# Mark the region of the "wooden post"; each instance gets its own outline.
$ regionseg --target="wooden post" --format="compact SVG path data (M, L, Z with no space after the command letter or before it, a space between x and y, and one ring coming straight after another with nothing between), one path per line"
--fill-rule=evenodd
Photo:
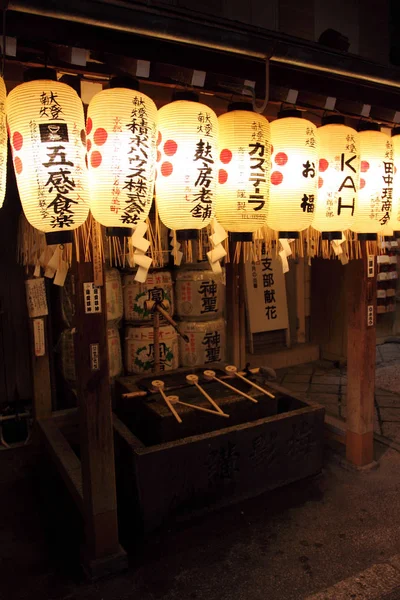
M226 264L226 306L227 328L227 358L230 363L240 368L245 365L240 364L241 357L240 338L240 313L239 290L240 265L233 262L235 248L235 244L230 241L230 262Z
M375 384L376 330L376 258L367 256L366 242L362 242L363 259L351 260L347 266L346 282L348 309L347 404L346 440L346 454L347 460L357 466L367 465L373 461L374 390Z
M92 263L75 262L75 290L76 310L75 357L77 381L83 487L83 506L85 522L85 546L82 554L83 566L91 577L95 578L126 567L126 555L119 545L118 534L112 415L108 360L105 286L93 288L94 276ZM81 248L81 259L85 254Z
M304 258L299 258L296 265L296 296L297 318L297 343L305 343L306 339L305 332L305 269Z

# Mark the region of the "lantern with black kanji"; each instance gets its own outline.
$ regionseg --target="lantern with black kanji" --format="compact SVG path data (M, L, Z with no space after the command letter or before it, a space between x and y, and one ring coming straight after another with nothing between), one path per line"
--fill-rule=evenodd
M233 103L228 108L228 112L218 117L219 129L219 168L216 201L216 217L219 223L228 231L232 233L231 239L239 241L252 241L252 233L265 226L267 219L269 188L270 153L270 128L267 119L261 115L253 112L251 105L244 103Z
M301 117L301 112L294 110L283 110L279 114L277 119L271 123L271 167L269 209L267 225L278 232L280 238L299 238L299 232L311 225L314 214L317 197L318 183L318 145L316 133L316 128L313 123Z
M380 126L374 123L363 123L359 128L360 151L360 180L357 206L355 212L354 222L351 229L358 234L358 240L376 240L378 233L384 234L390 223L392 207L394 170L392 142L388 135L381 131Z
M95 219L105 227L108 235L121 236L130 236L137 224L146 220L152 203L154 189L156 154L156 134L157 108L152 100L137 90L138 86L135 80L128 78L115 78L110 81L110 89L104 90L95 95L89 104L87 120L87 151L90 192L90 208Z
M207 226L212 220L214 213L218 149L218 120L213 110L197 101L197 95L189 93L177 93L173 102L160 108L158 114L158 149L157 158L158 164L156 186L156 200L160 218L166 227L177 231L178 239L183 240L195 239L198 230Z
M351 228L354 220L354 213L356 209L359 181L359 167L360 163L358 133L353 129L344 125L344 117L334 115L322 119L322 125L317 131L319 159L318 197L311 226L322 233L322 239L341 239L343 231Z
M27 219L33 227L45 233L48 244L66 243L73 241L73 231L85 222L88 214L88 186L85 159L86 150L83 105L76 92L68 85L57 81L55 72L47 69L33 69L25 72L25 83L19 85L10 92L6 101L6 109L14 168L22 206Z
M393 193L392 212L390 224L396 236L400 237L400 127L396 127L392 129L392 136L393 156L394 164L393 187Z
M2 207L4 200L6 187L7 167L7 137L6 114L5 104L6 100L6 89L4 79L0 76L0 208Z

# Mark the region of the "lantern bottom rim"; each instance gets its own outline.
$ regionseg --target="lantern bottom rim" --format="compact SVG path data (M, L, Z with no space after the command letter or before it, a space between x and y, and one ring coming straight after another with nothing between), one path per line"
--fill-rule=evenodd
M394 230L393 233L394 238L398 239L399 237L400 239L400 231L398 230Z
M329 240L329 241L342 239L342 232L340 231L330 231L328 232L324 231L326 232L321 232L321 236L322 240Z
M61 231L48 232L45 235L47 245L56 245L61 244L72 243L74 239L74 234L73 230L67 230Z
M198 230L196 229L185 229L176 231L177 239L180 242L188 241L193 240L197 240L198 234Z
M358 233L357 236L359 241L376 241L377 239L377 234L375 233Z
M278 236L279 238L288 239L292 238L293 239L297 239L300 237L298 231L279 231Z
M133 236L134 228L130 227L106 227L106 235L109 237L113 236L114 237L129 237Z
M252 232L229 232L229 241L234 242L232 243L239 242L252 242L253 238L253 236Z

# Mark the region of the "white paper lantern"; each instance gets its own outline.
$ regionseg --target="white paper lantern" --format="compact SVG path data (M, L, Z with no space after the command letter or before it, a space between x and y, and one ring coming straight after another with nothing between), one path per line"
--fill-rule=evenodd
M392 140L393 152L394 166L393 189L392 215L391 216L390 225L397 236L400 232L400 127L396 127L392 129Z
M218 121L214 111L207 106L193 100L179 99L160 108L158 115L158 163L156 187L156 198L160 219L169 228L178 231L182 239L191 239L196 236L196 231L207 226L214 216L217 163ZM185 94L185 98L194 96Z
M236 234L236 239L244 241L253 239L251 234L266 225L268 208L270 159L270 128L267 119L261 115L254 112L249 104L243 103L231 104L227 113L222 115L218 118L219 128L219 167L216 200L216 217L218 221L227 231ZM239 234L248 234L243 236Z
M301 111L281 111L277 119L270 124L272 151L271 152L271 169L269 207L267 225L273 229L279 231L279 238L294 238L299 237L298 233L310 226L314 216L314 212L317 199L318 181L318 147L316 132L316 128L312 122L301 118Z
M391 140L388 135L380 131L380 127L372 122L363 125L359 134L360 146L360 182L357 207L355 213L355 218L351 229L358 234L359 239L367 239L372 240L376 239L378 233L384 233L384 229L389 223L391 216L393 189L394 166L393 161L393 148Z
M319 154L319 165L318 196L312 226L322 233L322 239L341 239L343 231L349 229L353 224L356 207L359 183L359 168L360 162L358 133L352 128L345 126L343 117L334 115L323 120L323 124L317 131Z
M6 188L7 166L7 136L6 113L5 103L6 101L6 89L4 79L0 76L0 208L2 207L4 200Z
M77 93L68 85L57 81L55 72L44 69L33 69L26 73L26 82L13 89L9 94L6 101L6 108L15 173L22 206L27 219L33 227L45 233L48 244L64 243L73 241L73 230L83 224L88 214L88 185L85 158L86 150L83 105Z
M151 207L154 190L156 151L156 136L157 107L152 100L135 89L136 81L126 78L111 80L111 88L100 92L94 96L89 105L87 123L87 144L91 211L95 219L105 227L108 235L131 235L137 224L146 220Z

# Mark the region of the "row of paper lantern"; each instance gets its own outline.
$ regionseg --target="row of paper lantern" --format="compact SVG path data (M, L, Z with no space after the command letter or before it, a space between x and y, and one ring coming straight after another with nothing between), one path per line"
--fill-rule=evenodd
M70 86L50 78L27 81L12 90L6 100L6 110L14 167L23 209L30 224L47 234L49 243L70 241L72 231L86 221L89 207L96 220L108 228L109 234L128 235L149 215L155 184L157 206L161 220L170 229L189 232L208 226L214 216L225 229L246 239L265 225L280 232L279 237L292 237L311 225L328 238L340 237L343 230L351 229L359 234L389 234L400 228L400 169L400 135L389 138L376 124L368 123L360 133L345 125L340 117L333 117L318 128L296 111L284 112L270 125L265 117L250 110L248 104L234 104L219 119L211 108L186 96L158 109L148 96L117 81L108 89L95 95L89 105L86 124L81 99Z

